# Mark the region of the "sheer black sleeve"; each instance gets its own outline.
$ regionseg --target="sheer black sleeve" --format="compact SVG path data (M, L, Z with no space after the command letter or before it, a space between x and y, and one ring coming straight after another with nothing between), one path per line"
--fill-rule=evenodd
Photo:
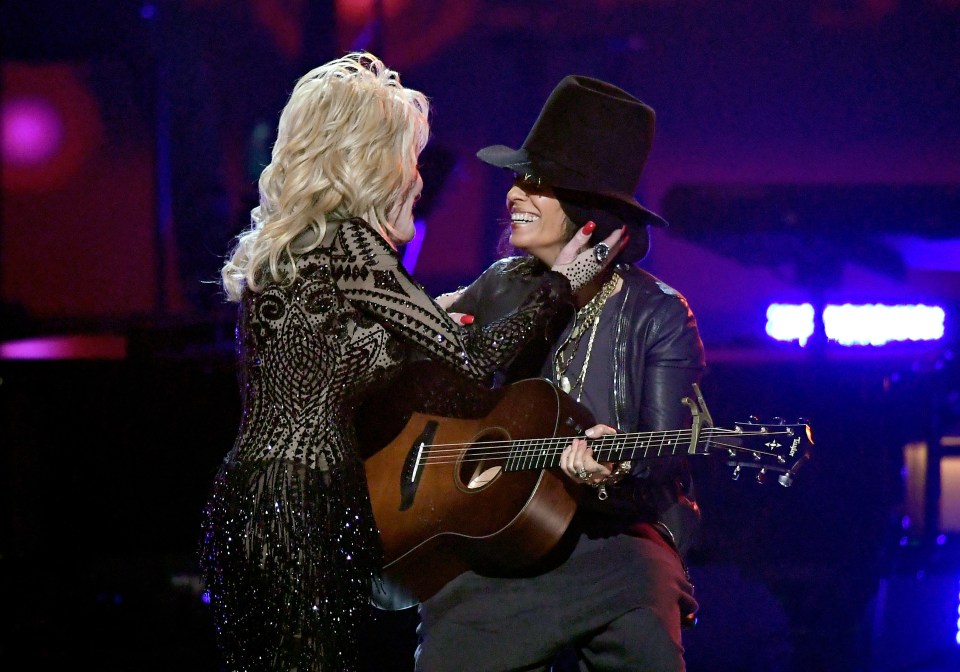
M511 359L522 345L540 329L559 307L571 301L570 283L559 273L547 272L538 286L513 314L482 326L463 326L454 321L405 270L394 251L378 233L361 221L352 220L341 225L333 261L335 279L339 288L353 305L372 316L397 336L477 380L486 380L495 369Z

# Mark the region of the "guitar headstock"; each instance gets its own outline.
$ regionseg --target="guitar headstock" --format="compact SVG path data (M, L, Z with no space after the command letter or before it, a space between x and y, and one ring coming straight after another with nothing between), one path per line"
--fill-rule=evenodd
M724 430L723 434L711 440L711 452L723 452L726 456L725 463L733 468L733 479L738 479L744 468L757 470L756 480L761 483L766 482L767 476L771 472L779 474L777 480L784 487L790 487L798 470L811 459L812 433L810 425L803 420L790 425L780 418L774 418L771 422L761 423L755 418L750 418L750 422L736 422L733 430Z

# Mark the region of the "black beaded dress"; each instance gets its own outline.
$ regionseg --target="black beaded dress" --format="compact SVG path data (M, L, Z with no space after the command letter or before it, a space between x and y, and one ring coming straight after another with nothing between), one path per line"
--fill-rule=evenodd
M381 553L353 423L356 410L365 397L389 382L414 349L452 366L475 380L486 380L495 368L507 362L569 295L569 283L557 273L550 273L517 313L482 328L457 325L409 276L388 244L362 220L347 220L330 226L323 244L298 258L296 280L287 284L269 284L257 294L247 289L241 300L236 339L242 390L242 418L237 438L219 470L204 512L200 563L225 664L228 670L348 671L356 668L357 627L367 615L371 583L381 566Z

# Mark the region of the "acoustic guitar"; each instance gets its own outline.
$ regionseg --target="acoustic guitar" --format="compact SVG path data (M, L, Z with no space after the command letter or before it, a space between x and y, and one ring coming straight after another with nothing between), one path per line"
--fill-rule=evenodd
M467 569L493 571L528 566L547 554L559 541L572 520L583 485L574 484L557 469L560 455L572 438L596 423L587 409L546 379L528 379L494 390L482 388L423 362L416 373L403 377L409 393L366 406L358 421L370 495L385 554L382 583L374 588L373 603L382 610L399 610L417 605ZM772 471L782 485L790 485L798 469L810 458L811 432L809 425L738 423L728 429L714 427L699 390L695 388L696 399L683 399L694 417L691 429L624 433L588 440L598 462L719 454L734 470L735 477L744 469L755 470L760 481Z

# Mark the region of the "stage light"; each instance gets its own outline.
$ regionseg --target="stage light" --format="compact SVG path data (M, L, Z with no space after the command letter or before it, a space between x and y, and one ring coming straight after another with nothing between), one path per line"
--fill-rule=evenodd
M766 315L767 319L766 332L772 339L783 341L798 341L801 346L805 346L814 331L814 310L812 304L806 303L801 305L783 304L772 304L768 307Z
M926 670L936 672L959 669L956 656L960 654L960 624L958 620L958 585L955 567L942 567L908 574L895 573L880 580L873 609L870 665L866 668L874 672L893 672L909 670Z
M845 304L841 305L828 305L823 312L824 329L828 340L844 345L883 345L890 342L939 340L944 334L945 312L940 306L914 305L894 305L870 304L862 305Z
M85 81L83 67L65 63L38 64L3 63L4 90L2 107L2 182L4 191L48 191L61 188L75 176L94 152L100 148L103 130L99 104Z
M2 150L4 163L14 166L34 166L42 164L57 154L62 145L64 136L64 124L60 113L49 101L39 97L23 96L4 101L2 108Z
M128 346L126 337L122 336L99 334L85 335L76 335L50 336L0 342L0 360L78 360L82 359L99 360L121 360L126 358Z
M946 312L942 307L919 304L905 305L861 304L832 305L824 307L822 318L826 339L842 346L880 346L894 342L917 341L934 341L943 338L945 332ZM813 333L815 312L810 304L784 304L774 303L767 308L766 333L775 340L797 342L804 347Z
M957 623L957 630L955 638L957 645L960 645L960 618L958 618ZM957 596L958 608L957 606L958 615L960 615L960 590L958 590ZM960 581L958 581L958 588L960 588Z

